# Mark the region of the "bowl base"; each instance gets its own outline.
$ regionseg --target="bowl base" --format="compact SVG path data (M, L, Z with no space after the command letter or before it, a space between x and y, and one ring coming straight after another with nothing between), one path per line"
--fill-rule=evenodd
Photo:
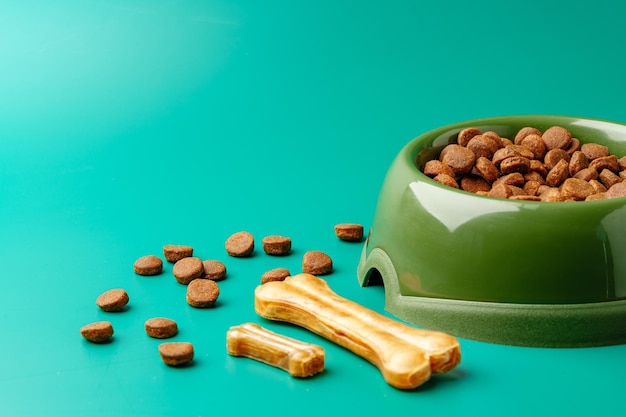
M367 256L365 246L356 272L361 286L367 286L374 283L373 274L377 271L385 288L385 310L394 315L419 327L446 332L457 337L493 343L521 346L540 347L586 347L622 344L626 343L626 300L578 304L525 304L484 302L401 295L395 270L391 261L383 250L375 247Z

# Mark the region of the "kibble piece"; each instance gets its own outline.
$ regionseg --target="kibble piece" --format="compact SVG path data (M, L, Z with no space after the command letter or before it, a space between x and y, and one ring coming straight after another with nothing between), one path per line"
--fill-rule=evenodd
M507 199L516 194L513 186L503 183L496 183L489 192L489 196L491 197Z
M198 308L206 308L214 306L219 296L220 292L219 286L215 281L206 279L195 279L188 284L186 295L186 299L189 305Z
M174 245L168 244L163 247L163 251L165 259L170 263L174 263L181 259L187 257L191 257L193 254L193 248L189 246L181 245Z
M577 201L581 201L586 199L590 195L594 194L595 191L592 185L591 185L586 181L581 179L573 178L567 178L563 183L561 187L561 194L564 199L572 199Z
M550 187L544 191L540 194L541 201L548 202L559 202L564 201L563 197L561 196L561 192L558 188L554 187Z
M275 268L268 271L262 274L261 279L261 284L264 284L268 282L278 281L282 281L286 278L290 276L290 271L286 268L279 267L281 268Z
M178 332L178 327L176 322L168 318L156 317L157 318L152 318L145 321L144 325L147 335L153 338L162 339L174 337Z
M112 324L108 321L97 321L99 322L94 322L81 327L80 332L83 337L87 340L94 343L103 343L108 341L114 334L114 330Z
M188 342L167 342L159 345L158 350L163 362L167 365L172 366L178 366L186 364L190 362L194 359L194 348L192 344Z
M524 157L520 156L516 156L505 159L501 162L500 167L501 174L505 175L516 172L523 174L527 173L530 168L530 160Z
M103 311L110 312L117 312L122 311L129 301L129 297L127 293L124 289L113 289L106 291L97 297L96 303Z
M225 279L227 272L226 266L221 262L217 260L206 260L202 262L204 271L203 278L210 279L215 281L219 281Z
M491 159L496 151L499 149L500 142L492 137L483 135L477 135L470 140L466 146L470 150L475 154L475 158L481 157L485 157Z
M619 169L623 171L626 170L626 156L625 156L618 159L618 163Z
M547 175L548 171L543 162L539 160L531 160L530 163L530 171L538 172L541 176L545 177Z
M546 184L552 187L558 186L568 177L569 173L569 164L566 160L562 159L549 171L546 177Z
M606 192L599 192L601 193L596 193L589 196L585 199L585 201L606 200Z
M535 159L543 159L546 152L546 147L541 136L537 134L530 134L522 139L520 145L526 147L532 151Z
M569 171L571 176L573 176L578 172L583 169L589 167L589 161L582 151L577 151L572 154L570 159L569 166Z
M362 240L364 235L364 228L361 224L351 223L341 223L334 226L335 235L340 239L344 241L353 242L357 242Z
M598 179L608 190L614 185L620 182L622 182L622 178L618 175L608 169L603 169L598 175Z
M608 147L595 143L586 143L581 145L581 152L583 152L587 158L591 161L597 158L602 157L609 156L609 152Z
M488 192L491 188L491 185L487 181L480 177L468 175L469 176L464 176L461 180L461 189L470 192L475 193L479 191L484 191Z
M139 258L135 261L134 266L134 272L139 275L146 276L150 276L157 275L161 273L163 269L163 261L158 257L154 255L147 255Z
M538 191L541 185L542 184L537 181L529 180L531 181L526 181L524 185L523 186L524 193L528 195L529 196L536 196L538 195Z
M621 182L616 184L615 184L608 189L606 193L606 198L609 199L622 197L626 197L626 182Z
M433 178L435 181L447 186L459 189L459 186L457 182L452 176L445 174L439 174Z
M566 129L562 127L558 126L554 126L549 128L543 133L542 138L548 150L557 149L567 149L570 145L572 140L571 133Z
M590 181L598 178L598 173L595 169L588 167L583 169L582 169L576 173L573 177L574 178L581 179L586 181Z
M478 135L483 134L482 133L479 129L470 127L470 128L463 129L463 130L458 133L457 139L457 143L461 146L466 146L469 141L474 137Z
M262 246L265 253L269 255L276 256L280 256L287 255L291 250L292 242L290 238L285 236L277 235L271 235L263 238L262 241Z
M426 175L430 177L434 177L440 174L446 174L454 177L454 173L450 167L444 164L440 160L434 159L426 162L423 172Z
M456 175L469 173L475 162L476 157L470 149L455 144L451 144L446 146L442 152L441 162L449 166Z
M525 181L527 182L531 181L536 182L538 182L540 185L545 184L545 179L539 172L531 170L523 176Z
M544 159L544 165L548 171L555 167L559 162L559 161L563 160L569 163L571 159L570 155L566 151L562 149L557 148L549 151L545 154ZM568 166L568 175L569 173L569 164Z
M225 247L227 252L230 256L237 257L248 257L253 253L254 249L254 238L252 234L246 231L241 231L231 235L225 242Z
M486 180L490 184L497 180L500 175L499 171L492 161L484 157L479 157L476 161L474 168L472 172Z
M590 162L589 167L594 169L599 172L605 169L607 169L616 173L619 172L619 167L617 157L614 155L609 155L611 156L599 157L594 159Z
M188 257L181 259L175 263L173 269L173 273L177 281L181 284L186 285L190 283L194 279L202 277L204 274L204 267L203 263L201 259L197 257Z
M519 145L521 145L523 140L528 136L531 135L536 135L540 137L541 137L542 133L537 129L533 127L524 127L518 131L514 138L514 144Z
M590 186L591 184L594 189L594 191L596 194L601 193L605 193L607 190L607 188L601 183L597 180L593 179L591 180L589 180Z
M521 173L517 172L513 172L513 173L508 174L501 177L493 184L503 184L517 186L521 186L523 185L525 181L524 177Z
M581 147L581 143L579 139L572 137L570 145L567 149L564 149L569 153L567 154L573 155L574 152L580 151Z
M333 266L332 259L326 253L319 251L309 251L304 254L302 262L302 271L309 274L316 275L324 275L328 274L332 272Z

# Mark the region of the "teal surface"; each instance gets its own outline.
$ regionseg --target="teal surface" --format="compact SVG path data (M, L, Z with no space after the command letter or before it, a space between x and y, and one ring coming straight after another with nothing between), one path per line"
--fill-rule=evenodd
M624 5L610 1L440 2L138 1L22 1L0 2L0 318L3 326L0 350L0 414L4 416L58 415L179 416L297 414L301 416L338 415L619 415L626 364L626 345L573 349L523 348L461 340L461 366L414 391L398 391L384 382L375 366L300 328L261 320L254 312L252 295L263 271L281 265L298 272L302 254L309 249L324 250L334 258L335 270L327 280L337 293L383 313L384 295L382 287L360 288L355 272L363 245L340 242L331 227L338 222L358 222L370 227L382 180L394 156L415 136L442 125L470 119L513 114L566 114L625 122L626 71ZM228 357L225 348L226 329L247 320L326 348L326 372L310 379L294 379L282 371L248 359ZM159 252L166 243L192 244L198 256L223 260L229 270L216 309L194 310L184 302L184 288L175 282L169 263L161 277L136 277L131 268L137 256ZM168 369L157 356L157 342L143 334L143 321L158 314L177 319L181 331L176 340L194 342L197 355L192 367ZM257 255L248 259L227 258L223 245L230 233L245 229L257 236ZM125 287L131 298L129 310L113 315L97 311L95 297L112 287ZM116 331L112 344L92 345L81 339L78 330L86 322L110 318ZM285 234L293 239L293 254L273 259L260 251L260 239L267 234Z

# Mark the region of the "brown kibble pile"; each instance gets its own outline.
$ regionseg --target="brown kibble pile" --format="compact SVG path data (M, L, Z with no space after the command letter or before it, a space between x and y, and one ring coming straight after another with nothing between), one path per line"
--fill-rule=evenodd
M581 143L579 139L573 137L567 129L559 126L552 126L543 132L533 127L525 127L519 130L513 140L501 137L495 132L482 132L474 127L463 129L457 136L457 143L450 144L443 148L438 159L427 161L422 170L424 174L444 185L481 195L509 199L552 202L601 200L626 196L626 156L620 158L610 154L607 147L596 143Z

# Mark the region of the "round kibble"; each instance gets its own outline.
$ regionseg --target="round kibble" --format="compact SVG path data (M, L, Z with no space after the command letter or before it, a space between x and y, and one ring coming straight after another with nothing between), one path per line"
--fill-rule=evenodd
M483 191L487 192L491 189L491 185L487 181L480 177L476 176L464 176L461 180L460 188L465 191L471 192L475 193L479 191Z
M334 226L335 235L341 240L351 242L357 242L362 240L364 236L364 229L363 225L354 223L341 223Z
M444 185L455 188L459 189L459 186L454 177L447 174L442 173L434 177L433 179L438 182Z
M290 271L286 268L279 267L281 268L275 268L268 271L262 274L261 279L261 284L264 284L268 282L278 281L282 281L290 276Z
M225 265L221 262L217 260L204 260L203 263L204 274L203 277L207 279L212 279L210 280L218 281L222 280L226 278L227 270Z
M129 297L127 293L124 289L112 289L103 293L97 297L96 302L97 306L104 311L109 312L117 312L122 311L129 301Z
M141 257L135 261L134 266L134 272L139 275L146 276L150 276L157 275L162 273L163 267L163 261L158 257L154 255L147 255Z
M277 235L272 235L262 238L262 246L265 253L269 255L276 256L280 256L287 255L291 251L291 247L292 243L290 238L285 236Z
M81 327L80 332L83 337L87 340L94 343L104 343L108 341L114 334L114 330L112 324L108 321L97 321L99 322L94 322Z
M163 251L165 259L170 263L174 263L181 259L193 256L193 248L189 246L181 245L174 245L168 244L163 247Z
M543 159L546 152L545 144L542 139L540 135L534 134L530 134L522 139L520 145L528 148L533 154L535 159Z
M537 129L533 127L524 127L518 131L514 138L514 144L519 145L521 145L524 139L530 135L535 135L541 137L542 133Z
M500 142L492 137L483 135L477 135L470 140L466 146L467 149L471 150L474 154L476 158L481 157L485 157L491 159L500 146Z
M601 157L609 156L609 150L606 146L595 143L586 143L581 145L581 151L590 161L595 159Z
M476 157L471 150L456 144L451 144L446 146L445 153L442 150L442 157L441 161L452 169L456 175L461 174L469 173L474 164Z
M167 342L159 345L158 350L163 362L167 365L172 366L178 366L186 364L190 362L194 359L194 348L192 344L188 342Z
M198 308L206 308L214 306L219 296L220 292L219 286L215 281L206 279L195 279L188 284L186 295L186 299L189 305Z
M557 149L566 149L570 146L572 139L571 133L566 129L562 127L558 126L553 126L548 129L543 133L542 138L546 146L547 150Z
M561 195L566 199L572 199L578 201L585 200L589 196L595 192L593 186L587 181L581 179L575 178L567 178L563 183L561 189Z
M624 197L626 196L626 182L623 181L612 186L606 191L606 198L609 199L615 198Z
M153 338L162 339L174 337L178 332L178 327L176 322L168 318L156 317L157 318L152 318L145 321L144 325L147 335Z
M469 128L463 129L462 131L458 133L457 138L457 143L462 146L466 146L472 138L483 133L480 130L476 128L471 127Z
M235 257L245 257L249 256L253 253L254 249L254 238L252 234L246 231L240 231L229 236L225 243L225 247L228 255Z
M173 273L177 281L182 284L185 285L189 284L192 280L202 277L204 274L204 267L203 263L201 259L197 257L188 257L181 259L175 263L173 269Z
M304 273L308 273L314 275L325 275L331 273L333 269L333 265L332 260L326 253L319 251L309 251L304 254L302 262L302 269Z
M454 176L454 173L450 167L444 164L438 160L430 160L425 163L424 169L424 174L431 177L434 177L440 174L446 174L450 176Z

